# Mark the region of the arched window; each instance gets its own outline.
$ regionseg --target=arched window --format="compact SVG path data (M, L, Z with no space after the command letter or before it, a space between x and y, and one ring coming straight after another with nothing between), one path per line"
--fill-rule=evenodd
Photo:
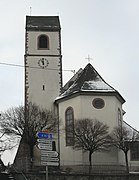
M45 35L40 35L38 38L38 49L49 49L49 37Z
M67 109L65 113L65 122L66 136L66 146L73 146L74 144L74 112L72 107L71 107L67 108Z

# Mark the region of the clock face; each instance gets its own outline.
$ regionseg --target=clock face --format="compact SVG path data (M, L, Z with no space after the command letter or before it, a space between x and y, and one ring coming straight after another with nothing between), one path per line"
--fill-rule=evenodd
M45 58L41 58L38 62L38 65L43 68L45 68L49 65L49 61Z

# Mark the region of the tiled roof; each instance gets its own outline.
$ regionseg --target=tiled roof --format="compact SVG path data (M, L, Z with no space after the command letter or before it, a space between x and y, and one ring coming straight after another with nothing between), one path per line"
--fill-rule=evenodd
M29 30L60 30L60 24L59 17L57 16L26 16L26 29Z
M113 88L105 82L102 78L90 63L84 68L84 69L81 73L80 75L69 89L63 93L63 95L67 95L78 91L115 91L115 89Z
M119 93L112 87L107 83L104 80L94 68L90 63L84 68L84 69L70 87L64 92L63 93L58 99L70 96L79 92L82 93L103 93L107 94L107 95L111 93L114 94L116 93L122 100L122 102L126 102L125 101Z
M66 91L74 82L80 75L82 71L82 68L80 68L68 82L64 85L63 90L62 92Z

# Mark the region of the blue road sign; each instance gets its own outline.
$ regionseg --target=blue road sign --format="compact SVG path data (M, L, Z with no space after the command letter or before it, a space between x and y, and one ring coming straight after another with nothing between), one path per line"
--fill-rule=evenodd
M41 139L41 138L48 139L52 139L52 134L51 133L39 132L37 133L37 137Z

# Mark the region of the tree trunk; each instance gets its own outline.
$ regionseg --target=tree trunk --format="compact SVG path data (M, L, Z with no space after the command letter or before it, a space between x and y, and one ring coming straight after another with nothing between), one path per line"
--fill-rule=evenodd
M92 154L93 153L89 152L89 165L92 166Z
M30 146L30 159L31 171L33 167L33 165L34 154L33 147L35 146L31 145Z
M92 152L89 151L89 174L91 174L92 164Z
M129 169L128 160L128 152L126 150L125 155L126 166L126 170L128 174L129 173Z

